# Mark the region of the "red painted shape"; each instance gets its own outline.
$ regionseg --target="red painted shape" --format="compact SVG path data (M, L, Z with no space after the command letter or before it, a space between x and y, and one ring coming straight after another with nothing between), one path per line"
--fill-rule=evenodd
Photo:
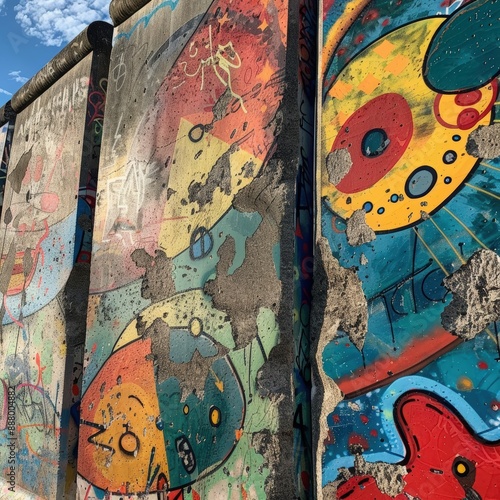
M454 100L457 105L462 106L470 106L480 101L483 93L479 90L474 90L474 91L458 94L456 96Z
M500 444L485 443L475 438L457 415L436 397L426 393L410 392L399 399L396 404L394 417L407 452L404 463L409 473L404 476L405 485L404 490L396 499L418 498L428 500L461 500L465 498L488 500L500 499ZM362 500L374 499L387 500L391 498L380 491L373 477L364 475L351 478L339 487L337 493L337 499Z
M433 359L455 347L463 341L441 328L437 328L421 337L412 339L408 345L402 347L395 353L382 357L376 361L336 380L337 383L347 399L355 397L374 389L388 384L390 380L412 373L426 365Z
M440 113L440 104L444 94L437 94L433 104L434 115L439 124L450 129L457 129L466 130L471 128L480 120L490 113L495 103L495 101L498 91L498 83L493 79L490 84L492 91L490 102L480 112L474 108L466 108L460 111L457 116L457 122L455 123L448 122L443 119ZM456 95L454 100L457 105L465 107L474 105L481 99L482 95L480 90L474 91ZM479 92L479 100L476 101L478 94Z
M458 116L457 121L458 128L462 130L466 130L473 127L479 120L480 113L476 109L472 108L466 108L460 112Z
M301 480L304 488L307 492L310 488L310 476L308 472L306 471L302 471L301 474Z
M385 176L396 164L404 153L413 135L413 121L410 107L407 102L401 95L394 93L387 93L374 98L354 112L347 120L335 139L332 150L345 149L349 151L353 164L349 172L336 187L341 193L350 194L360 192L372 186ZM362 152L362 146L363 140L367 133L380 128L386 133L389 143L383 152L377 156L367 157Z
M368 450L370 447L368 442L366 438L363 436L356 433L352 433L349 437L348 442L348 444L350 448L354 446L361 446L364 450Z

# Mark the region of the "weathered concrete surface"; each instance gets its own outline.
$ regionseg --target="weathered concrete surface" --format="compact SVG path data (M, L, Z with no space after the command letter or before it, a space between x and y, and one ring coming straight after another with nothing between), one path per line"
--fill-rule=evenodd
M366 475L371 476L375 479L378 488L382 493L391 497L395 497L403 492L404 486L405 486L404 477L408 472L406 468L401 465L378 462L370 463L366 462L361 453L356 453L355 457L354 468L355 474L362 476Z
M88 366L85 373L79 455L80 492L136 495L166 491L174 495L229 498L237 490L249 498L294 498L296 487L293 468L293 389L291 381L293 362L293 206L298 155L297 76L297 47L287 41L297 30L296 7L285 1L162 2L112 2L112 15L119 26L115 29L100 172L91 286L93 293L87 333ZM120 413L127 422L127 447L122 439L123 425L114 416Z
M500 257L493 251L483 249L475 252L463 266L454 273L444 279L444 285L453 295L452 301L445 309L442 314L442 323L444 328L465 340L469 340L473 338L491 324L500 319Z
M323 366L323 352L327 344L337 337L339 329L345 332L351 341L358 349L362 349L367 329L367 303L359 279L353 269L343 269L332 255L328 241L324 238L319 238L316 246L313 294L312 323L312 340L311 353L314 364L312 368L313 380L312 411L316 417L313 421L313 441L315 448L315 477L317 486L323 484L322 468L321 464L324 451L324 443L328 436L327 416L331 413L343 398L343 394L336 383L325 372ZM318 498L323 498L323 491L318 486L317 493Z
M349 245L354 246L359 246L374 240L376 237L375 233L366 222L366 214L364 210L358 208L346 221L346 235Z
M104 90L101 85L107 74L111 26L98 22L99 40L95 46L83 44L92 28L87 29L70 48L66 48L39 73L16 94L16 123L10 153L0 230L3 250L0 267L1 319L0 377L4 388L2 394L15 419L1 424L2 439L15 439L14 449L3 446L0 451L0 461L5 480L39 498L70 498L76 495L76 466L74 453L77 441L77 425L70 415L80 398L90 267L88 259L92 225L92 175L97 168L99 149L93 149L91 155L85 144L97 139L96 126L102 126L104 107ZM77 222L86 217L91 221L84 229Z
M340 149L332 152L327 156L326 163L326 167L328 174L329 182L336 185L347 175L349 171L352 166L352 160L349 151L346 149Z

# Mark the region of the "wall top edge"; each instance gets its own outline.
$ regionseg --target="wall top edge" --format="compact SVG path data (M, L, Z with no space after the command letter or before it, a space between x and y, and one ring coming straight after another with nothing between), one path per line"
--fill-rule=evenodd
M7 103L3 105L0 109L0 127L1 127L7 123L12 119L14 118L15 114L11 106L11 101L8 101ZM0 150L0 154L1 156L1 152Z
M111 0L109 10L110 16L115 26L118 26L151 1L152 0Z
M36 74L13 95L10 102L12 108L15 113L19 113L50 87L79 62L85 58L92 51L110 50L112 45L113 26L108 23L101 21L96 21L92 23L63 48L59 53Z

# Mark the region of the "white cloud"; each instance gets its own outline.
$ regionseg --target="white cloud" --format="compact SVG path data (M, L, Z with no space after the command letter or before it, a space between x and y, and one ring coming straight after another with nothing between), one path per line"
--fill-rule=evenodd
M12 78L10 79L12 79L17 82L23 84L28 81L28 78L24 77L19 74L22 72L18 71L12 71L7 74Z
M1 88L0 89L0 94L5 94L9 96L13 96L11 95L13 94Z
M0 0L0 13L2 9L5 2L5 0Z
M92 22L98 20L109 20L108 12L110 0L21 0L15 8L16 12L16 19L26 34L40 39L45 46L58 46L71 40Z

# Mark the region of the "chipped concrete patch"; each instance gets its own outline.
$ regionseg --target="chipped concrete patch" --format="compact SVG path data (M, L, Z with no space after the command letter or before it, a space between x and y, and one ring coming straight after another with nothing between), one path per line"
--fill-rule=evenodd
M346 149L339 149L329 153L326 159L326 167L328 174L329 182L335 185L339 184L346 175L347 175L351 168L353 163L349 151Z
M430 219L430 215L425 211L421 210L420 212L420 216L422 220L426 220Z
M354 269L347 269L341 266L332 254L328 242L324 237L318 241L318 257L323 267L322 271L316 270L316 272L324 273L324 277L315 275L315 283L317 283L316 294L324 295L326 299L323 309L324 318L321 330L327 332L331 338L335 337L337 330L337 326L346 333L358 350L362 349L367 331L368 314L366 298L363 292L361 282Z
M275 481L276 471L280 462L280 453L281 449L278 437L266 429L252 434L251 443L252 446L264 459L260 469L262 473L264 468L269 469L269 474L265 481L265 490L269 491L269 484L271 484Z
M219 261L216 268L216 277L205 284L204 291L212 297L214 305L217 309L226 313L230 319L236 348L246 347L257 336L257 316L261 307L267 307L276 314L279 306L281 294L281 282L278 277L273 258L273 248L278 243L283 209L284 186L280 184L281 165L268 165L263 175L254 179L250 184L238 192L233 201L234 208L241 212L257 212L262 216L262 220L254 234L246 240L244 262L232 274L228 274L236 252L234 239L228 235L218 251ZM240 286L245 285L245 300L241 301ZM267 276L263 281L261 276ZM259 273L254 272L259 268Z
M363 266L368 264L368 259L364 253L362 253L360 257L360 265L362 265Z
M164 252L160 250L155 250L155 258L142 249L136 249L130 256L138 268L145 268L146 272L143 278L141 292L142 297L146 299L151 299L155 302L172 296L175 292L175 285L173 279L173 268L172 259L168 258Z
M402 479L407 473L406 467L400 465L381 462L373 462L375 463L366 462L363 456L359 452L355 456L355 461L354 466L356 475L368 475L373 477L380 491L388 496L395 497L403 492L406 482Z
M324 452L324 443L328 434L327 416L331 413L342 399L343 395L336 383L324 372L322 355L325 347L337 334L339 328L346 332L353 343L358 349L362 348L367 330L367 303L358 277L353 269L344 269L332 255L328 242L325 238L320 238L317 243L315 262L315 278L313 288L312 310L311 315L312 343L311 348L313 384L312 402L313 412L318 417L313 419L313 453L315 458L316 484L322 484L322 459ZM321 500L323 495L322 490L318 489L318 498Z
M354 411L361 411L360 405L354 402L350 401L347 403L349 408Z
M348 244L352 246L359 246L374 240L376 237L375 233L366 222L366 214L364 210L360 209L353 212L352 216L346 220L346 235Z
M323 498L327 500L331 500L336 499L338 487L343 483L347 481L353 477L351 472L347 468L343 467L338 469L339 474L336 480L329 483L322 488Z
M12 188L16 193L20 194L22 182L26 174L32 155L32 148L31 148L21 156L14 169L9 169L10 171L7 177L10 183Z
M198 203L199 207L202 208L206 205L212 203L213 199L213 195L216 189L220 189L225 195L231 195L231 155L240 149L237 143L231 145L227 151L220 156L210 170L205 183L197 182L192 182L188 188L189 201Z
M470 340L485 329L489 324L500 319L500 258L494 251L482 249L473 254L467 263L450 276L444 278L444 286L453 293L453 298L450 304L446 307L441 316L443 328L465 340Z
M480 126L469 135L466 146L466 150L468 154L474 157L479 158L493 159L500 156L500 123L496 123L486 126Z
M172 361L170 355L170 351L176 340L172 338L172 332L170 326L161 318L156 318L149 326L145 324L139 315L137 322L137 331L140 336L151 339L151 356L155 369L155 373L157 384L160 384L172 376L178 379L181 389L181 401L185 401L190 394L195 394L198 398L202 399L204 394L204 388L206 380L209 375L213 363L227 354L228 349L218 343L214 342L218 352L213 356L201 356L198 350L195 351L191 359L188 363L177 363Z
M226 114L227 107L230 103L233 97L231 91L228 86L222 95L221 95L212 108L214 117L213 116L212 126L216 121L220 121Z

